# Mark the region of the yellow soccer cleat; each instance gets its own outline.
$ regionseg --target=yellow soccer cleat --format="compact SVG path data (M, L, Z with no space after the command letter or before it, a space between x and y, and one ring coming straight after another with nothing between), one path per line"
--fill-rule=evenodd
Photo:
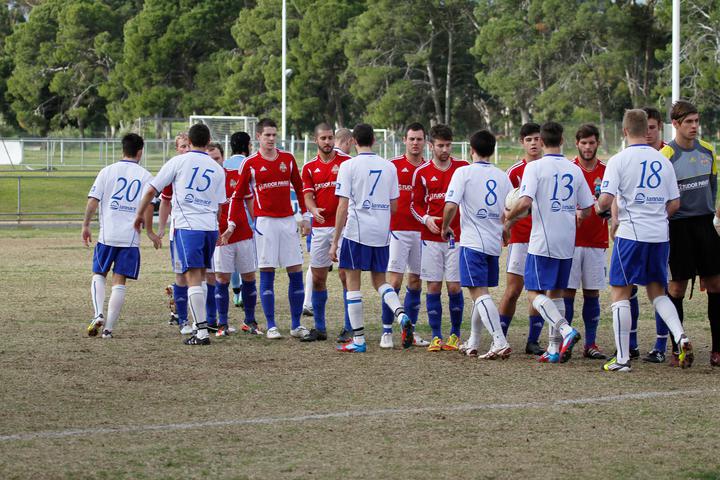
M93 337L97 336L102 329L104 325L104 317L101 313L91 321L87 328L88 336Z
M445 351L458 351L459 349L460 342L460 338L456 335L455 334L451 334L447 341L445 343L441 348Z
M442 339L436 336L432 340L427 348L428 353L429 352L438 352L442 350L444 345Z

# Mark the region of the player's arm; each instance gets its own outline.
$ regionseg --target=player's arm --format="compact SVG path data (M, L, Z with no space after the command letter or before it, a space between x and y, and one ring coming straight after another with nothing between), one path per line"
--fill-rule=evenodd
M680 199L678 198L674 198L676 199L671 200L666 203L666 209L668 218L672 217L677 211L680 207Z
M141 200L134 223L134 227L137 232L140 232L142 227L147 225L146 216L146 210L148 207L152 208L151 202L159 192L153 185L150 185L146 192L144 194ZM152 214L149 218L152 219Z
M82 240L85 246L89 246L92 241L90 226L90 223L96 212L99 205L99 199L92 197L88 197L81 234Z
M245 198L245 205L249 223L250 222L254 222L255 220L254 209L254 199L252 195L250 195Z
M441 236L443 240L448 240L449 234L452 234L452 230L449 225L452 221L457 213L458 209L458 205L453 202L446 202L444 208L443 215L441 232Z
M151 202L146 208L144 212L144 219L146 231L146 234L152 242L155 249L158 249L162 247L162 238L159 234L155 234L153 230L153 223L154 207Z
M160 199L160 204L158 214L158 230L157 234L162 238L164 235L167 223L171 210L171 204L170 200L161 194Z
M246 199L246 195L249 191L250 173L250 167L248 166L248 162L244 162L240 171L238 181L231 196L228 212L228 228L222 233L221 240L222 244L226 243L236 228L236 223L241 217L240 209L245 208Z
M611 211L610 230L609 234L611 239L614 240L617 230L619 226L619 208L617 204L617 199L614 199L611 206Z
M340 196L338 206L336 212L336 218L335 229L331 245L329 251L330 258L334 261L338 261L337 252L338 246L343 229L347 220L349 200L347 197Z
M413 188L411 197L410 208L413 217L428 228L433 234L440 234L440 229L438 223L441 219L441 218L429 215L428 210L429 207L426 200L426 195L425 186L421 178L417 174L417 169L413 177Z
M391 215L393 215L397 212L398 206L398 201L397 199L393 199L391 200L390 201L390 209Z
M521 196L510 211L506 211L505 218L506 223L510 224L510 226L514 225L517 221L518 216L532 207L532 198L528 196Z
M291 179L290 179L296 194L299 205L301 215L307 212L303 191L303 183L294 158L293 158L292 162Z

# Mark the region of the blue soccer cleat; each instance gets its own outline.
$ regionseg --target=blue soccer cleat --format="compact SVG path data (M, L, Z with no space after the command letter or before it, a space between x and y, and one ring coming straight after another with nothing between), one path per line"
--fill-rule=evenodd
M536 360L540 363L559 363L560 361L560 354L558 353L549 353L546 351Z
M571 357L573 347L577 344L581 337L580 333L575 329L573 328L571 332L564 338L561 345L560 354L560 363L564 363L568 361Z
M404 313L399 314L399 322L402 328L401 335L402 345L405 349L409 348L413 345L414 337L414 327L410 318Z
M366 343L361 344L357 344L352 341L338 346L337 345L336 350L340 352L353 353L362 353L366 352Z

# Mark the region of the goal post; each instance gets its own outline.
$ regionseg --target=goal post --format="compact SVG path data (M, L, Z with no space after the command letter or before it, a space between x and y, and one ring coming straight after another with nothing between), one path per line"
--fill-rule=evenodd
M212 139L223 144L226 152L226 156L230 156L230 138L232 134L239 131L243 131L249 134L251 139L255 138L256 127L258 122L258 118L249 116L217 116L193 115L189 117L189 126L199 123L204 124L208 126Z

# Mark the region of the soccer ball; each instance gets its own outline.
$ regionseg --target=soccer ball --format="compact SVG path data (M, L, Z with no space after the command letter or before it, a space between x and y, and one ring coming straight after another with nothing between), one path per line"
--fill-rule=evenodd
M512 210L515 205L519 200L520 196L520 188L515 188L509 192L505 199L505 210L507 214ZM518 219L523 218L529 215L531 211L529 208L527 211L520 213L517 217Z

